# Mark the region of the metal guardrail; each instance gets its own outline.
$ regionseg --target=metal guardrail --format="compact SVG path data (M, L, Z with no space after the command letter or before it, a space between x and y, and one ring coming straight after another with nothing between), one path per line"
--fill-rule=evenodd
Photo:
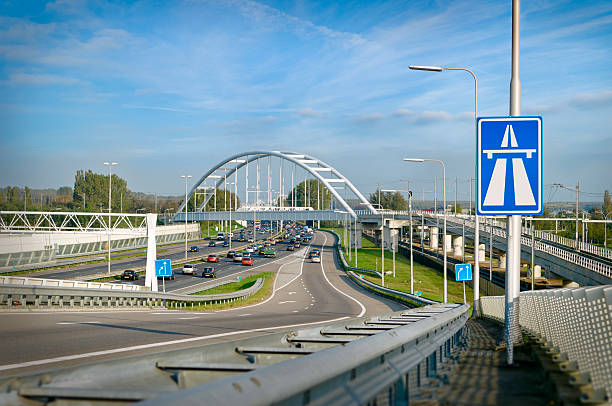
M521 292L519 298L519 323L524 332L535 338L552 356L554 362L558 364L560 369L570 374L570 382L581 389L581 401L589 403L606 402L612 404L612 285L603 286L568 289L542 290ZM481 315L504 322L504 296L480 297Z
M359 276L356 272L367 273L373 275L381 276L379 272L367 269L353 267L348 264L339 243L340 237L334 230L326 230L334 235L335 239L335 244L342 266L352 280L359 285L377 294L390 298L390 299L414 306L425 306L440 303L435 301L414 295L408 293L387 288L364 279Z
M446 365L454 360L467 341L468 331L465 325L468 318L468 305L437 305L369 317L357 318L231 341L132 357L5 378L0 380L0 404L24 404L33 405L69 402L83 403L106 402L132 403L145 400L145 405L267 405L272 404L295 405L364 404L402 404L424 398L431 390L428 385L440 381L446 370Z
M0 285L40 286L47 287L65 287L70 288L93 289L118 290L127 291L148 291L149 289L144 286L106 283L102 282L92 282L72 280L45 279L43 278L19 277L13 276L0 276Z
M181 309L188 306L212 304L217 303L227 303L246 298L257 292L263 286L264 278L258 278L253 286L239 291L221 294L201 295L191 295L142 291L132 291L128 292L111 290L101 290L77 288L38 286L40 287L29 287L13 285L6 285L0 286L0 306L6 306L10 308L54 308L54 306L75 308L114 307L136 306L141 307L155 307L160 306Z

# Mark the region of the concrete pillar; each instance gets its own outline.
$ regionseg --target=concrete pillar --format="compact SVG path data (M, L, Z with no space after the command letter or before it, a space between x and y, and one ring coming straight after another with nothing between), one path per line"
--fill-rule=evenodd
M430 227L429 232L430 230L430 248L434 250L438 249L438 227Z
M353 226L351 228L351 239L350 237L351 248L355 249L355 244L357 244L357 249L362 248L362 238L363 226L359 223L357 223L357 226L355 231L355 226L353 222Z
M452 251L452 235L448 234L446 234L445 237L445 243L446 251L448 252Z
M399 239L399 229L387 227L383 228L384 235L385 249L391 251L392 249L392 245L393 241L398 241Z
M506 267L506 255L505 253L500 255L499 266L500 268L505 269Z
M461 236L455 236L453 240L453 254L456 256L463 256L463 237Z
M541 278L542 274L541 270L541 266L539 265L534 265L534 278Z
M479 244L478 255L478 261L480 262L484 262L485 260L485 244Z
M572 281L566 280L562 281L564 282L563 288L576 288L580 286L578 283Z

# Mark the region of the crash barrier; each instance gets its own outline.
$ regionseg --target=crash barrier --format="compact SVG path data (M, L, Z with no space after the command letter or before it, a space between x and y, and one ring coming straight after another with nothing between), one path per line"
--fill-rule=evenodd
M92 282L72 280L45 279L43 278L19 277L13 276L0 276L0 285L11 285L34 286L57 287L77 288L86 289L97 289L114 290L127 291L150 290L145 286L122 284L118 284L99 282Z
M406 404L424 400L431 395L431 386L442 381L468 340L468 305L439 304L371 317L354 318L335 322L219 343L125 358L4 378L0 380L0 404L26 404L33 405L70 402L90 404L99 401L109 403L120 401L126 403L145 401L144 405L255 405Z
M59 288L42 286L38 287L32 287L9 285L0 285L0 306L11 308L54 308L58 307L69 308L110 307L166 307L178 309L185 309L189 307L223 303L230 303L247 298L257 292L263 286L264 278L258 278L253 286L239 291L221 294L201 295L190 295L143 291L124 292L111 290L100 290L76 288Z
M324 230L333 234L335 238L335 246L343 269L355 283L379 295L413 306L422 306L436 304L438 302L404 292L386 288L362 278L361 274L375 275L381 277L380 273L375 271L366 269L353 267L348 264L341 246L339 243L340 238L339 235L332 230Z
M581 401L587 403L608 402L612 405L612 285L603 286L521 292L519 299L519 323L523 331L535 339L551 356L560 369L570 374L570 383L579 387L581 392ZM505 301L503 296L480 297L480 304L482 315L503 322Z

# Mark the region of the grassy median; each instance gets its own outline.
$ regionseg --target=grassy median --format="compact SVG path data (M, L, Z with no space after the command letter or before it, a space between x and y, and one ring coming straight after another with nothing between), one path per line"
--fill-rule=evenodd
M421 291L423 297L438 301L443 301L443 276L442 271L422 265L414 261L413 265L414 285L414 291ZM396 253L396 267L395 278L386 272L393 271L392 252L384 251L385 267L385 287L405 292L410 293L410 259ZM368 240L362 237L362 248L358 250L357 267L362 268L381 271L381 249ZM447 281L448 285L448 302L463 303L463 285L449 277ZM467 303L472 303L472 288L466 285L466 293ZM383 282L380 277L368 276L363 277L379 285ZM339 235L341 240L343 236L343 227L331 228ZM355 267L354 249L350 261L346 255L347 262Z

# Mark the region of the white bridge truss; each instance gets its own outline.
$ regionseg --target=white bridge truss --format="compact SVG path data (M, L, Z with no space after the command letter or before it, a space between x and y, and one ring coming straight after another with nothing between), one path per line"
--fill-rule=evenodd
M357 198L363 207L373 213L378 212L371 204L355 187L350 181L334 168L321 160L305 154L291 152L269 151L251 151L234 155L216 165L203 175L193 186L187 196L187 202L208 179L214 180L212 188L218 189L225 184L227 180L244 166L247 172L246 178L248 183L249 164L266 157L276 157L282 160L287 161L303 169L315 179L321 182L343 209L353 217L358 217L338 191L349 189ZM197 208L201 212L213 195L205 194L205 199ZM185 207L185 201L183 201L177 211L175 216L176 220ZM255 174L259 180L259 173ZM237 185L233 186L237 189Z
M114 234L140 234L145 235L147 231L147 221L146 214L106 213L75 212L0 211L0 232L4 233L60 232L104 232Z

